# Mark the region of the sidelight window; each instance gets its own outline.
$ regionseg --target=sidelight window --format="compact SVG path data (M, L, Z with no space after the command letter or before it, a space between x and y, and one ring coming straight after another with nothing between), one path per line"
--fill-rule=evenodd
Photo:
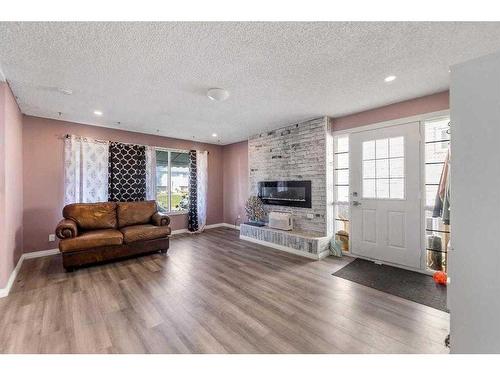
M348 252L349 250L350 217L349 196L349 137L345 135L334 137L334 193L335 201L334 205L335 225L335 237L342 245L342 250Z
M441 176L450 145L450 117L444 117L442 118L431 119L424 122L425 144L424 154L425 168L424 174L425 190L424 222L425 228L425 242L427 268L431 270L447 270L447 261L448 247L451 234L451 226L440 217L434 217L434 207L440 185Z

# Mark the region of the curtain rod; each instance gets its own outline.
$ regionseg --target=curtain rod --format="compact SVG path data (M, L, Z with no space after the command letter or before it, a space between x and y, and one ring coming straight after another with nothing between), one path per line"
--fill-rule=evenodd
M96 142L101 143L113 142L126 144L131 145L136 145L148 147L153 147L156 149L168 151L179 152L188 152L193 149L180 149L172 148L161 146L157 146L147 145L135 143L125 142L119 141L101 140L90 138L91 140ZM82 136L69 134L65 134L61 139L69 139L72 137L76 137L76 138L88 140L89 138ZM207 150L197 150L200 151L207 151L207 154L211 153Z

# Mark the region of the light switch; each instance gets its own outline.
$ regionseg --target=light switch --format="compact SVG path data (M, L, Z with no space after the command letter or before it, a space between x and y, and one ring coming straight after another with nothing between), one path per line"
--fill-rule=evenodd
M49 234L49 242L54 242L56 239L55 234Z

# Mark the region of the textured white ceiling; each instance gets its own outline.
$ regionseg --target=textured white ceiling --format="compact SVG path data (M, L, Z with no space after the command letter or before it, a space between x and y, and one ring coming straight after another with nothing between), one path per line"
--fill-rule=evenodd
M339 116L448 89L449 66L500 49L500 23L336 23L0 23L0 67L18 99L22 113L43 117L58 118L83 123L208 142L217 142L210 134L217 132L223 145L242 140L255 133L322 115ZM204 95L210 87L223 87L232 93L226 102L213 102ZM391 84L384 84L384 77L393 74L399 78ZM71 96L56 91L57 87L74 90ZM105 115L99 118L92 114L95 109L102 110Z

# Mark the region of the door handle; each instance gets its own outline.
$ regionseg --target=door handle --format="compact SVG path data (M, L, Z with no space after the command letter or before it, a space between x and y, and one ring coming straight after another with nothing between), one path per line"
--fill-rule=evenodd
M352 202L353 206L360 206L361 204L362 203L358 201L354 201Z

